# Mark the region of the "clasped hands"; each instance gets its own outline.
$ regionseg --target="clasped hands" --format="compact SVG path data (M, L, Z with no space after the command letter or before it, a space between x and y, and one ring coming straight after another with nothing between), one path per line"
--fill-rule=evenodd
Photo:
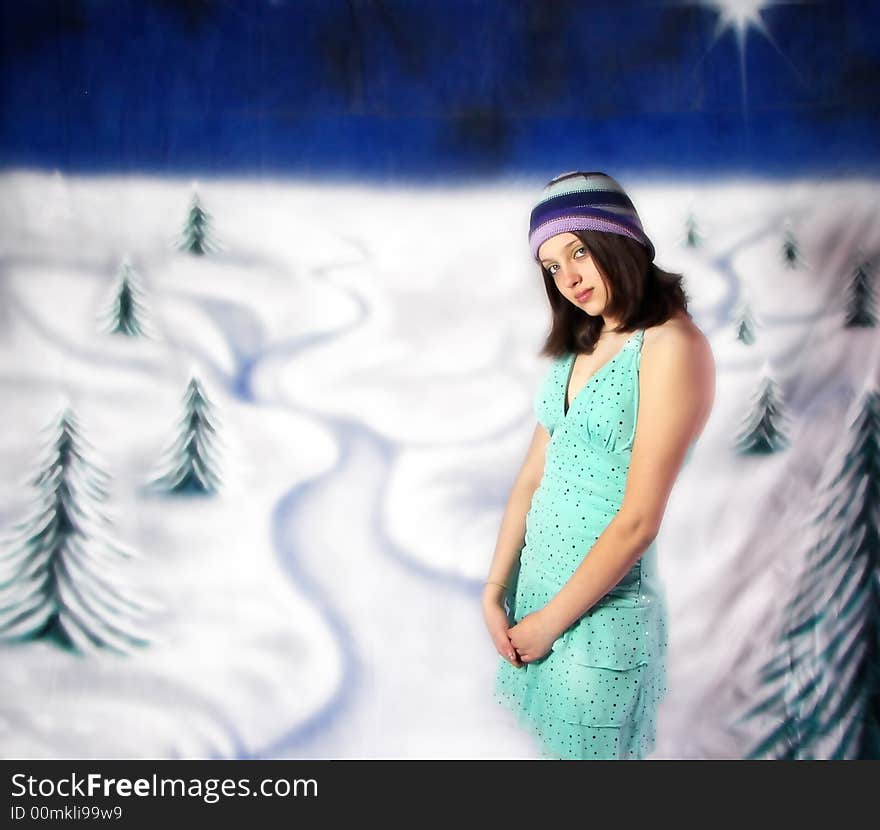
M551 619L546 607L528 614L507 630L508 636L520 659L524 663L536 661L550 652L553 642L559 637L561 633Z

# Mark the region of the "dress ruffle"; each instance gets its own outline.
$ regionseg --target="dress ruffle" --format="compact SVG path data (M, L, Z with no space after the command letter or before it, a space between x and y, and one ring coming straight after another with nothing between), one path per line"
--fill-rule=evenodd
M502 659L496 679L494 700L513 712L518 726L529 731L537 740L541 757L554 760L635 760L645 758L655 746L656 736L654 716L656 705L667 692L661 668L659 672L648 663L626 670L597 667L577 666L577 680L593 690L606 686L621 689L617 704L587 705L571 694L572 682L557 682L535 677L543 671L537 662L517 668Z

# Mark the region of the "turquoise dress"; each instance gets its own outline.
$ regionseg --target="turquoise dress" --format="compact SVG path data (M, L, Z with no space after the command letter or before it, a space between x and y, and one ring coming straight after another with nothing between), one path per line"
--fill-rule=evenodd
M542 757L556 759L638 759L648 754L655 744L657 706L666 692L667 615L664 588L658 577L656 545L653 541L623 579L554 642L548 655L517 668L501 657L494 684L494 699L514 711L518 723L536 736ZM590 378L565 412L566 391L576 355L572 352L552 361L539 385L534 401L535 416L551 436L546 452L544 472L527 514L524 543L506 595L511 625L546 605L569 579L621 506L634 439L639 395L638 372L644 329L632 333L617 353Z

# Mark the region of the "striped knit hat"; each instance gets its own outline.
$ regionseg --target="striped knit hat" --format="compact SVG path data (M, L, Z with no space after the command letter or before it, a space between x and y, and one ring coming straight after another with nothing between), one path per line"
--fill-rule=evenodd
M530 250L534 258L538 261L538 249L544 241L560 233L578 230L595 230L625 235L637 241L647 248L652 262L655 255L654 246L643 230L640 219L632 202L618 182L604 173L575 171L558 175L546 185L538 202L531 211L529 237Z

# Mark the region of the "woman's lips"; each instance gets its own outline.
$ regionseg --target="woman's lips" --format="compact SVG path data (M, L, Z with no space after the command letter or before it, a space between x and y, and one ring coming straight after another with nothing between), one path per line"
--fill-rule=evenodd
M591 288L586 291L579 294L575 295L575 299L579 301L579 302L583 302L588 299L592 295L593 289Z

